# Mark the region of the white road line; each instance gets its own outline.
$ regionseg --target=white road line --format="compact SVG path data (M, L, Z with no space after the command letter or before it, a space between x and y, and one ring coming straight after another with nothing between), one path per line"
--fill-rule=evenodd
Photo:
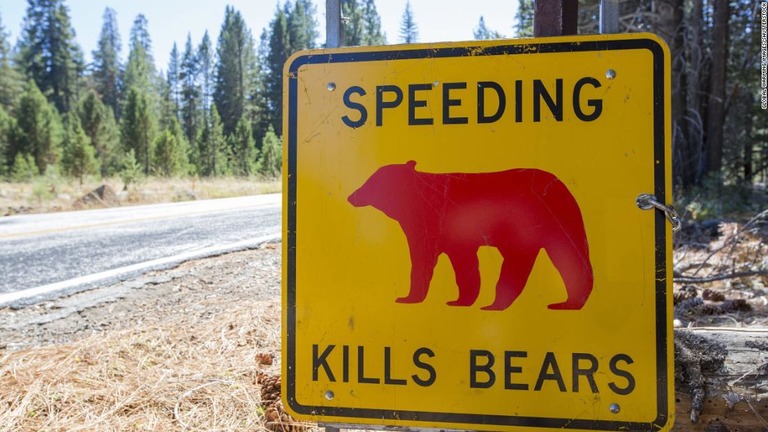
M281 239L281 233L274 233L253 239L250 239L224 245L215 246L136 264L76 278L11 293L0 294L0 307L7 306L20 301L34 298L39 296L50 295L86 285L92 285L101 281L112 279L119 280L125 280L138 274L142 274L151 271L171 268L187 261L253 248L267 242Z

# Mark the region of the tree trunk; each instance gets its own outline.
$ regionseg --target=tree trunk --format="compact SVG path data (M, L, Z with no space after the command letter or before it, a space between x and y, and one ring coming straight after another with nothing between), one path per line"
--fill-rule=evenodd
M684 179L685 185L690 186L700 184L705 168L705 155L703 139L704 135L704 119L701 95L703 91L701 79L704 64L703 59L702 33L703 25L703 0L692 0L690 15L687 21L685 35L686 41L685 45L686 59L685 67L686 95L686 105L684 133L686 140L686 147L689 158L684 161L685 167L685 175Z
M686 188L690 183L687 179L687 163L691 158L687 143L688 142L685 125L686 99L686 79L684 71L685 59L685 50L683 26L684 0L657 0L657 6L654 15L654 31L665 39L670 49L671 56L672 102L673 152L674 156L673 161L674 181Z
M691 329L676 329L675 334L676 421L673 430L677 432L709 431L768 432L768 329L695 328Z
M713 9L712 54L710 73L710 91L708 102L707 136L706 136L708 160L707 169L708 173L716 175L720 173L722 167L723 147L723 135L725 100L728 33L729 9L729 0L713 0Z

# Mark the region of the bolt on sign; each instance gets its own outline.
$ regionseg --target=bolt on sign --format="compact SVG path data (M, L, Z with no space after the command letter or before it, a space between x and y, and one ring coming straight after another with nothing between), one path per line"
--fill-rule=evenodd
M284 243L283 388L285 405L296 418L329 423L392 427L493 430L551 429L669 431L673 422L673 358L671 322L671 228L663 212L638 205L638 197L670 203L670 58L665 44L653 34L599 35L595 36L348 48L299 52L285 66Z

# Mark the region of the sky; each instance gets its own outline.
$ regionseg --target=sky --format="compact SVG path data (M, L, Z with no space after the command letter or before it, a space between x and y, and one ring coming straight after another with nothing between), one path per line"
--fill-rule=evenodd
M65 0L76 35L76 39L83 51L87 62L91 60L102 24L102 15L106 7L112 7L117 13L120 35L123 41L121 57L126 60L128 52L128 39L134 18L141 12L147 17L155 62L158 69L165 69L173 44L177 43L179 51L183 51L188 32L195 46L199 44L206 29L215 44L223 20L226 5L232 5L242 13L256 40L272 19L278 4L282 5L284 0L133 0ZM514 19L518 0L475 0L468 2L437 0L411 0L411 6L418 29L420 42L460 41L473 39L473 31L477 26L482 15L487 27L509 37L514 36ZM400 24L407 0L377 0L376 4L388 43L398 43ZM0 17L13 45L20 33L27 3L23 0L0 0ZM319 24L320 44L325 42L325 0L315 0Z

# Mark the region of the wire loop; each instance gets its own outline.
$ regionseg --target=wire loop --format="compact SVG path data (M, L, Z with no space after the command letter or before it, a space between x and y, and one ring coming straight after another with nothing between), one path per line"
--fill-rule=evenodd
M654 195L648 194L642 194L637 197L636 202L639 209L647 210L655 208L663 212L666 217L672 225L672 229L675 233L680 230L682 226L682 221L675 209L671 206L668 206L657 201Z

